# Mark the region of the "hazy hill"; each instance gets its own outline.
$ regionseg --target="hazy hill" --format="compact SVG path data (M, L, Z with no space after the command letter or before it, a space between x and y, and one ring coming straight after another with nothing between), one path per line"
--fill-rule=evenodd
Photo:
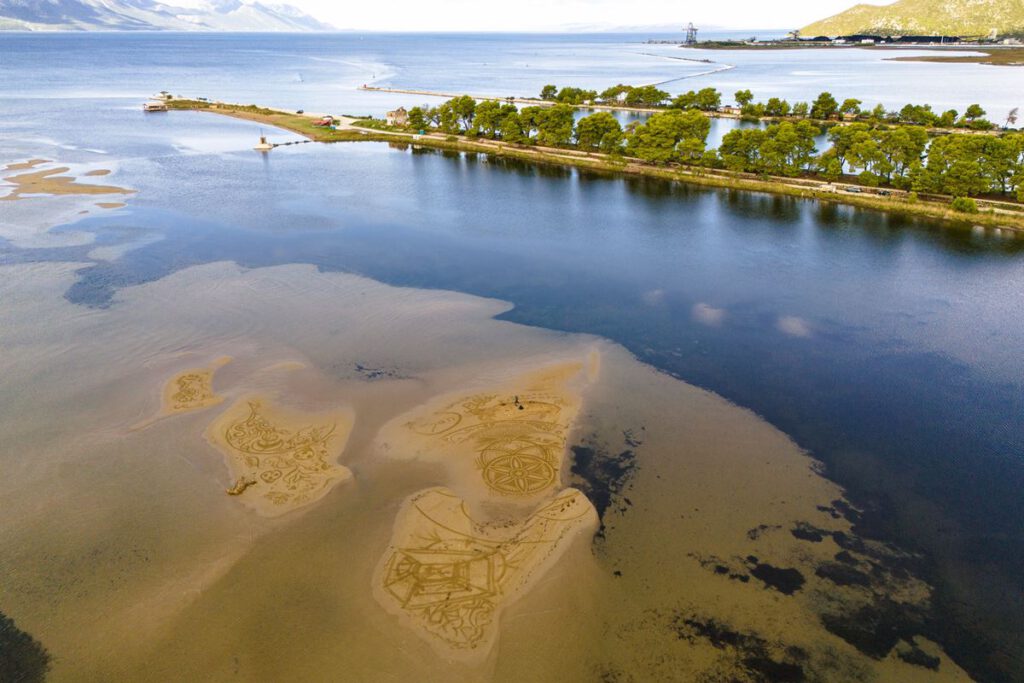
M887 35L951 35L967 37L988 36L994 29L998 35L1019 34L1024 33L1024 0L901 0L886 6L859 4L844 12L809 25L800 31L803 36L827 35L831 36L864 33Z
M333 28L290 6L263 3L256 0L208 0L200 6L184 8L160 3L153 0L0 0L0 29L43 31L89 30L257 31L319 31Z

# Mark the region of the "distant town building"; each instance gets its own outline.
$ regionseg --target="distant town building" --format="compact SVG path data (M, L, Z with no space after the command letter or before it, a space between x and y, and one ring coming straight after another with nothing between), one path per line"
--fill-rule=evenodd
M408 124L409 118L407 110L403 107L399 107L398 109L387 112L386 119L387 124L391 126L404 126Z

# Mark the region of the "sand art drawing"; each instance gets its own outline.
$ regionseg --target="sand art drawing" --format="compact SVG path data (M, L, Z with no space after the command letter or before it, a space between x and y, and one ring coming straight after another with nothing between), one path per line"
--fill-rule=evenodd
M352 425L351 419L345 412L313 416L291 413L274 407L265 399L253 397L239 400L213 423L207 431L207 437L224 455L235 483L226 491L265 516L276 516L309 504L321 498L336 484L351 478L351 471L335 462L345 445Z
M156 415L132 426L131 430L143 429L164 418L208 408L222 403L224 398L213 390L213 378L216 371L221 367L231 362L232 358L224 355L205 367L190 368L176 374L165 383L162 392L160 410Z
M219 404L224 398L214 393L212 386L213 369L204 368L189 370L181 373L169 382L165 391L165 410L172 413L177 413L200 409Z
M471 517L463 500L445 488L433 488L417 493L407 500L396 520L391 543L375 573L374 595L388 611L399 616L445 654L460 659L485 658L497 636L497 622L500 611L553 564L577 534L596 528L596 514L590 502L576 489L566 489L551 500L538 506L523 522L480 523Z
M494 494L507 497L529 497L549 491L557 485L569 431L580 405L579 395L567 386L581 374L582 363L566 363L529 374L496 391L450 399L437 409L427 408L423 413L406 420L403 426L413 442L411 451L426 458L444 459L457 464L471 463L477 473L477 481Z

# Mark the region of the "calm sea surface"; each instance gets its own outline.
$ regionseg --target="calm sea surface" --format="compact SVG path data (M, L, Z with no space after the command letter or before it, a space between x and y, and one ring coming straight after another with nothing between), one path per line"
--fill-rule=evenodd
M943 645L964 666L1001 680L1022 680L1021 645L1024 641L1024 248L1023 239L951 225L761 194L710 190L376 144L287 147L262 158L252 151L257 126L202 114L142 115L141 99L159 90L317 111L378 114L412 98L359 92L360 83L504 95L533 94L547 82L601 88L617 83L664 83L673 92L711 85L729 93L745 87L764 97L809 98L823 89L891 106L927 101L940 110L980 101L998 120L1024 94L1024 70L995 67L884 62L889 53L868 50L701 52L641 43L648 36L397 36L0 35L0 164L36 157L117 167L117 181L139 191L127 209L63 226L45 246L0 241L0 264L33 261L85 262L66 297L84 307L115 305L119 288L154 280L194 264L231 260L248 267L302 262L407 286L449 289L511 301L510 320L542 327L599 334L622 344L647 363L759 413L824 462L829 474L870 510L865 530L931 554L940 610L949 618ZM115 261L88 257L95 245L134 245ZM992 672L983 651L1002 650L1003 672ZM736 68L701 77L716 66L680 58L710 59Z

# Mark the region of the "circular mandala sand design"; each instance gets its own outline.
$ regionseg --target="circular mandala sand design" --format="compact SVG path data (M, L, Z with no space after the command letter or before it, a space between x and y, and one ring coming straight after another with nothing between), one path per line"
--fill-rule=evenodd
M494 442L482 451L480 457L485 482L490 488L504 494L513 495L529 495L545 489L554 484L556 477L556 472L550 461L548 450L543 445L524 439Z

